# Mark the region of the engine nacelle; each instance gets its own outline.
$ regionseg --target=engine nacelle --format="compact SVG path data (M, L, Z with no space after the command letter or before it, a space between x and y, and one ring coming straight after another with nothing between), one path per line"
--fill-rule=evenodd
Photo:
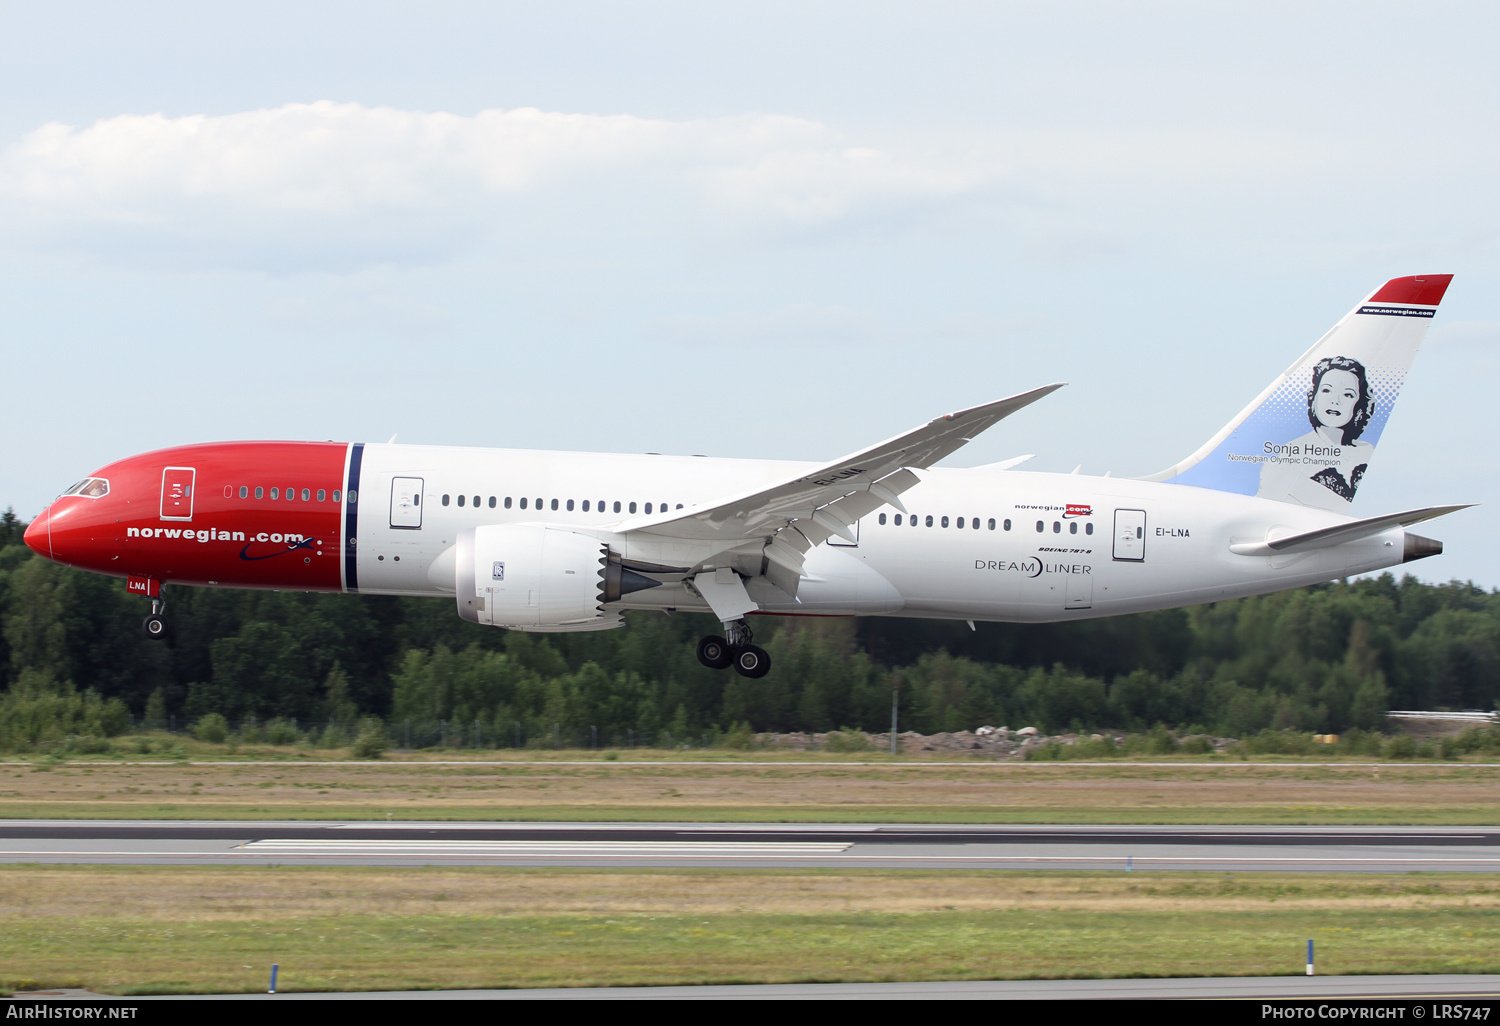
M605 612L605 603L617 603L624 595L659 586L661 582L628 568L604 541L563 528L539 524L481 526L460 533L451 551L458 614L471 622L522 629L566 630L597 630L620 625L618 612Z
M483 526L459 533L455 565L456 598L459 615L473 622L503 627L584 626L603 618L609 554L607 544L595 538L546 525L525 524Z

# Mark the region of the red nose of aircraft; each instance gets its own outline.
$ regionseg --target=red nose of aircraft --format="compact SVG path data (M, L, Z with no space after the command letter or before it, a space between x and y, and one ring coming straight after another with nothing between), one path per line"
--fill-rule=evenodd
M50 519L50 505L30 523L23 536L24 543L35 552L47 558L52 558L49 527Z

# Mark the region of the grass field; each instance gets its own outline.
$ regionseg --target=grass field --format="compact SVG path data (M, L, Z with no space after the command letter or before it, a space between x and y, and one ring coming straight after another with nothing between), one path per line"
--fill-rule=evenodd
M578 766L554 760L444 764L430 760L392 760L374 764L297 761L122 764L115 761L0 763L0 818L413 819L775 822L779 821L1004 823L1493 824L1500 813L1500 767L1403 762L1298 766L1273 761L1233 762L1181 761L1169 766L1120 763L887 762L857 766L856 759L827 756L794 766L782 757L741 756L691 766L683 758L608 761L595 755Z
M771 982L1299 974L1308 938L1317 941L1320 973L1500 973L1500 878L1490 876L1251 875L964 872L657 871L500 869L386 869L16 866L0 866L0 986L17 990L77 985L108 994L264 991L270 963L279 962L284 991Z

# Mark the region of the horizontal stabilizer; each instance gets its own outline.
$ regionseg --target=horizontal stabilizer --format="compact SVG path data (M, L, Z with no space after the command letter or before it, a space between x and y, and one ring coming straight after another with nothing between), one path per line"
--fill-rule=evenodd
M1248 541L1231 543L1230 550L1237 554L1251 556L1267 556L1307 551L1331 547L1375 535L1394 528L1404 528L1468 507L1472 504L1425 508L1349 522L1315 530L1259 542Z

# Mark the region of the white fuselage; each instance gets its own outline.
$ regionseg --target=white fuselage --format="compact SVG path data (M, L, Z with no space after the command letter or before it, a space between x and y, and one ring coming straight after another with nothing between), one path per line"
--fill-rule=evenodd
M1188 486L1116 478L975 469L929 469L900 497L907 514L888 506L855 525L856 543L835 537L808 552L804 577L795 600L761 579L749 583L762 612L789 614L878 615L997 621L1057 621L1153 610L1268 592L1385 568L1403 562L1403 531L1398 528L1342 545L1288 555L1249 556L1233 553L1230 545L1347 523L1347 515L1281 502ZM359 506L357 590L365 594L452 595L451 550L460 531L485 525L539 523L593 534L647 512L703 505L759 485L771 485L817 464L691 457L553 452L369 444L364 447ZM676 581L626 596L617 608L709 611L705 602ZM419 512L402 503L401 490L420 491ZM657 561L658 552L622 550L626 559Z

